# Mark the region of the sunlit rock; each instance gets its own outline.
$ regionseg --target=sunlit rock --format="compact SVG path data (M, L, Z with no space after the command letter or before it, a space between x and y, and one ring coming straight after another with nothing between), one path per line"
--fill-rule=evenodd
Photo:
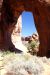
M18 24L16 24L11 37L12 39L12 41L15 47L16 48L24 52L25 52L29 51L27 49L23 44L21 39L21 35L22 25L22 16L19 16L17 23Z

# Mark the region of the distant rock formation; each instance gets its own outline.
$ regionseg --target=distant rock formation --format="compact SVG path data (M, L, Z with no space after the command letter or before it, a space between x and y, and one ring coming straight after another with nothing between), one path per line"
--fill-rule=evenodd
M22 41L29 41L27 42L31 41L36 40L34 41L39 41L39 35L37 33L33 33L31 36L23 37L22 36Z

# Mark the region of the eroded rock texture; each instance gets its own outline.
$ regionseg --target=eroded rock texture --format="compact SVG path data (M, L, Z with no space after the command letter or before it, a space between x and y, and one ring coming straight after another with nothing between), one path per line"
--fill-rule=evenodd
M26 0L28 1L24 0L8 0L10 1L6 0L3 0L2 11L1 10L2 16L1 14L0 28L0 48L6 48L7 47L9 49L13 49L14 48L12 43L11 40L11 35L14 29L14 27L17 22L18 17L22 14L23 11L29 11L33 13L34 18L36 27L39 35L40 45L38 55L43 56L50 56L50 1L48 0Z
M14 29L11 35L11 39L13 44L14 44L15 48L19 49L20 50L25 53L29 52L28 51L26 47L22 42L21 37L22 33L21 35L22 27L22 16L20 15L17 21L17 24L16 24Z

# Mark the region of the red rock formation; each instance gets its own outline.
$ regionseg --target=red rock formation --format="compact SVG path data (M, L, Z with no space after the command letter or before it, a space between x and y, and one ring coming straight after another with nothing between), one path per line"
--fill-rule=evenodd
M30 42L34 40L37 41L39 41L39 37L37 33L34 33L33 35L25 37L22 37L22 41L29 41L27 42L31 41Z
M48 0L49 1L45 0L26 0L28 1L24 0L17 0L19 1L15 0L8 0L10 1L6 0L3 0L2 13L0 27L1 32L0 33L0 49L1 47L4 48L5 46L5 49L8 45L8 48L11 48L12 45L11 40L11 34L13 30L17 20L20 15L23 11L28 11L32 12L34 17L35 23L39 36L40 41L40 45L38 55L43 56L48 56L48 52L49 54L50 55L49 51L50 53L50 24L49 26L50 22L50 1ZM4 46L1 46L2 45Z

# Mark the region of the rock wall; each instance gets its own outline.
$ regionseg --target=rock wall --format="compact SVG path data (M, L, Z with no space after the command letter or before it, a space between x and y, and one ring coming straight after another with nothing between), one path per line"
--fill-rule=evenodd
M38 3L37 3L35 7L35 11L33 12L36 26L37 28L37 30L39 34L40 45L38 55L42 56L46 56L44 55L49 56L50 56L50 49L49 44L50 46L49 42L50 36L50 28L49 23L50 25L50 18L49 20L50 15L50 11L49 10L50 6L44 2L40 3L42 2Z
M23 11L29 11L33 13L34 18L36 27L39 35L40 45L38 55L43 56L50 56L50 1L48 0L26 0L28 1L22 0L18 0L20 1L15 0L11 0L7 1L8 0L3 0L2 13L1 17L0 30L1 30L0 35L2 36L0 36L2 39L1 38L0 41L0 48L1 48L1 40L3 40L2 43L3 46L2 47L3 48L6 46L6 47L9 46L7 47L11 49L12 48L13 50L13 46L11 42L11 35L15 25L17 22L18 17L22 14ZM6 45L5 44L6 41ZM4 38L4 41L3 39Z
M15 46L15 48L16 48L26 53L29 51L27 49L22 42L21 37L22 25L22 16L20 15L18 19L17 24L16 24L11 36L12 42Z

